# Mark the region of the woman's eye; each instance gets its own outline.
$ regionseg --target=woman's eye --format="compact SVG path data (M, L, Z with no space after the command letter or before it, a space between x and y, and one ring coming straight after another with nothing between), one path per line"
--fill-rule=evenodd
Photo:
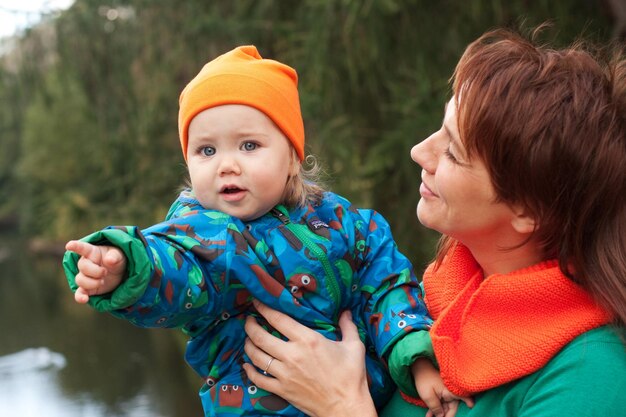
M457 162L457 160L455 156L451 153L449 148L447 148L444 152L444 153L448 159L449 159L453 162Z
M256 149L258 145L256 143L252 142L245 142L242 146L243 149L247 151L252 151Z
M208 147L202 147L201 150L200 149L202 155L207 156L212 156L216 153L215 148L207 146Z

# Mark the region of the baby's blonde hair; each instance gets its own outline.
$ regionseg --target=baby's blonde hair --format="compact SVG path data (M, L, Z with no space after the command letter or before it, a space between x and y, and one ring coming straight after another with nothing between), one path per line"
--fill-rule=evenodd
M288 177L285 187L283 202L284 205L290 208L303 207L309 204L316 205L321 203L325 190L321 184L320 178L321 168L313 155L308 155L305 159L308 168L301 164L296 150L292 147L290 164L299 164L300 167L296 175Z

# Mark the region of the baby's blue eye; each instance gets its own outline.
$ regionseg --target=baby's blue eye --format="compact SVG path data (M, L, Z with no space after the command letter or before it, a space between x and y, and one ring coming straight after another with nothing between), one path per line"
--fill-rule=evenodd
M208 147L205 147L201 148L201 153L205 156L212 156L216 153L215 148L207 146Z
M250 142L245 142L243 145L243 149L247 151L251 151L256 149L258 145L256 143Z

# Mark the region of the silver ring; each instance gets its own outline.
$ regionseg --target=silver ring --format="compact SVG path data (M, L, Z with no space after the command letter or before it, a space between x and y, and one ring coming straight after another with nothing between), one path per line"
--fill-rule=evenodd
M274 357L271 357L268 362L266 366L264 371L263 372L264 375L268 375L268 371L274 359Z

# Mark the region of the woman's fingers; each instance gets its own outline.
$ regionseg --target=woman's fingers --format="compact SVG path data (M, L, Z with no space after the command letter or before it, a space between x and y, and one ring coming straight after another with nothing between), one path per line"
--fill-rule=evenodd
M254 318L248 317L244 326L249 338L243 348L253 364L243 364L247 376L258 387L274 393L288 401L308 415L315 416L344 415L376 416L372 400L367 387L367 380L364 361L365 349L358 336L358 332L353 324L349 313L342 314L339 325L344 336L342 341L332 341L283 314L255 301L258 312L277 330L287 337L288 342L275 337L260 326ZM268 375L261 373L267 369Z
M340 316L339 321L339 327L341 331L342 335L342 340L351 342L356 341L360 342L360 339L357 327L352 320L352 315L349 310L345 310Z
M281 397L284 397L283 385L280 380L273 377L264 375L258 371L255 367L248 363L244 363L243 368L251 382L257 387L275 394Z
M298 341L312 352L319 344L319 339L325 339L320 334L311 329L304 326L285 314L272 309L259 301L255 300L253 302L258 311L268 322L272 326L292 342ZM295 349L295 353L290 351L291 344L276 337L263 328L253 317L247 317L244 329L255 348L259 348L265 353L272 357L285 361L293 360L297 354L302 353L300 349ZM362 345L356 325L353 323L350 311L346 310L341 315L339 319L339 327L342 333L342 340L346 342L357 342L360 346ZM263 369L261 364L254 364Z
M283 363L278 359L270 355L253 344L250 339L246 339L244 349L254 366L248 363L243 363L243 368L251 382L255 385L260 388L276 394L282 397L284 395L283 382L279 379L282 375L281 370ZM253 320L252 318L248 317L248 320ZM260 331L266 331L261 328Z
M315 347L319 345L321 340L326 340L323 336L315 331L299 323L284 313L275 310L255 300L253 302L258 311L268 322L271 326L277 330L290 341L294 343L288 343L271 334L258 324L255 319L250 317L246 320L245 329L248 336L255 345L271 356L279 359L284 362L291 363L297 363L307 353L313 352ZM298 343L298 348L293 346Z
M279 369L282 365L282 363L279 359L264 351L253 343L250 339L246 339L244 346L244 350L254 365L263 372L264 375L278 375Z
M270 325L290 340L294 340L310 334L318 335L318 333L308 328L302 328L302 325L287 315L273 309L272 309L261 302L255 299L253 303L258 312L267 320Z
M260 325L258 323L254 317L248 316L245 323L245 330L249 338L253 343L255 349L261 350L266 354L272 357L283 357L288 347L284 341L272 335ZM254 364L258 366L262 369L262 364Z

